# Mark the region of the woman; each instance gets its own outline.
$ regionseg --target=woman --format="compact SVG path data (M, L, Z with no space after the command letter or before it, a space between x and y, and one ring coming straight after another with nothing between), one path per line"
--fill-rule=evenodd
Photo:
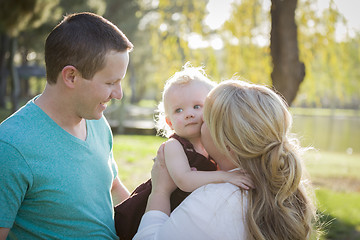
M147 209L134 239L291 239L309 239L313 232L313 224L316 217L315 211L304 177L304 168L300 155L300 149L296 140L290 137L292 118L284 101L275 93L266 87L234 80L230 80L221 83L209 93L204 105L204 123L201 130L201 139L206 150L218 164L221 170L229 171L239 169L248 174L252 178L255 189L244 191L229 183L211 184L198 188L170 214L169 195L175 187L165 168L162 149L159 149L157 159L152 170L153 188L148 201Z

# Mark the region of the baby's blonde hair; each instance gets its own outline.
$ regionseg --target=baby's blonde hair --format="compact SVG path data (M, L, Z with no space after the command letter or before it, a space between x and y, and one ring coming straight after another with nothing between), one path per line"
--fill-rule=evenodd
M203 87L208 89L210 91L217 84L212 81L207 77L205 72L202 67L192 67L189 62L184 65L182 70L176 73L166 81L162 95L162 99L157 108L155 118L155 126L158 135L168 137L175 132L168 126L165 119L166 117L166 111L165 107L166 95L171 86L178 85L185 85L195 81L203 83Z
M246 215L248 239L308 239L313 231L313 222L316 217L314 205L305 184L303 161L300 157L301 149L296 139L290 136L290 130L292 123L292 118L283 99L277 94L267 87L234 80L229 80L221 83L209 93L204 106L204 121L207 125L215 145L232 159L237 166L243 168L251 177L255 185L255 189L248 192L248 207Z

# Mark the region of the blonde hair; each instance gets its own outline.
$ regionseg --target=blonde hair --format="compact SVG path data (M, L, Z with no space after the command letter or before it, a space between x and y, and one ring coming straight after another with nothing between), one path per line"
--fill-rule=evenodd
M301 149L296 139L291 137L289 132L292 124L292 118L283 99L273 91L266 87L235 80L229 80L221 83L209 93L204 106L204 120L207 125L216 146L231 158L237 166L243 168L252 178L256 188L248 192L248 208L246 213L247 231L248 239L308 239L313 232L313 224L316 217L315 208L304 177L304 167L300 155ZM234 154L230 155L229 147Z
M195 81L198 82L203 83L203 87L208 89L210 91L214 86L215 88L216 83L212 81L207 77L203 68L201 67L192 67L189 62L184 65L182 70L176 73L166 81L162 95L162 99L157 108L155 118L155 127L157 131L157 135L168 137L175 132L168 126L165 119L166 117L166 111L165 107L166 95L171 86L178 85L185 85Z

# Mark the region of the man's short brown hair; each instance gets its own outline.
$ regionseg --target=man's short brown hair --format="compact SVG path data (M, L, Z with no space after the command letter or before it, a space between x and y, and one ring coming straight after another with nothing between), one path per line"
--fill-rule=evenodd
M77 68L84 78L91 79L95 73L102 69L104 66L105 55L112 50L120 52L132 50L133 44L127 38L124 33L111 22L102 17L92 13L79 13L66 16L52 31L47 38L45 44L45 59L48 84L55 84L57 80L58 75L66 65L71 65Z

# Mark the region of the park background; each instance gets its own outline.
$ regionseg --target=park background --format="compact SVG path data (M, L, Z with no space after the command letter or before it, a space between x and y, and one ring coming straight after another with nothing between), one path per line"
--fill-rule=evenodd
M105 113L114 132L114 155L119 167L119 175L127 187L131 190L150 177L152 158L161 142L167 139L155 136L153 121L154 108L160 99L164 82L189 60L194 66L202 66L210 78L217 82L235 76L252 82L275 87L287 99L294 117L293 131L300 138L302 146L315 148L305 154L305 161L316 190L316 196L325 234L323 239L360 239L360 37L360 17L357 11L360 7L360 2L356 0L212 0L70 0L30 0L24 1L2 0L0 4L0 121L4 119L42 91L45 85L44 53L43 49L46 36L57 23L68 13L87 11L102 15L118 26L134 44L135 48L130 54L130 63L126 77L123 82L124 98L120 101L112 101ZM285 35L289 32L296 35L277 47L288 51L282 56L275 55L276 41L270 37L275 27ZM290 13L289 22L295 20L296 25L288 27L275 19L276 15ZM284 2L296 4L296 9L286 6L282 13L270 11L272 4L279 6ZM279 66L274 60L280 58L284 67L292 70L287 74L276 74ZM292 66L285 59L289 56L295 56L298 63ZM305 69L304 74L294 76L304 63ZM291 50L284 43L296 41Z

